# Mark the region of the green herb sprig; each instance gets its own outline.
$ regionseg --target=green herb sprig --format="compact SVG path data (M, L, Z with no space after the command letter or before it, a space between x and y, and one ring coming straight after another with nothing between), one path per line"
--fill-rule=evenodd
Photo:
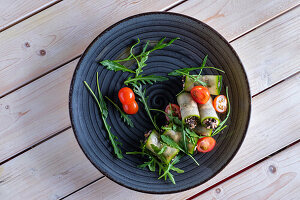
M184 124L178 117L174 116L173 117L173 113L172 109L169 110L171 110L171 114L166 113L166 112L159 109L150 109L153 111L157 111L163 113L168 116L172 125L171 127L162 127L162 129L169 130L167 129L171 130L178 131L182 133L182 141L181 146L176 143L173 139L168 136L162 135L161 136L162 141L168 145L174 148L176 148L178 149L187 155L198 165L200 165L199 164L194 158L188 151L187 144L188 146L188 141L193 143L194 145L196 142L194 138L201 138L205 136L200 136L195 133L195 132L191 130L187 127ZM170 107L171 108L171 104Z
M164 37L151 49L147 51L148 45L149 47L149 40L144 47L142 52L138 55L134 55L133 50L140 42L140 41L139 37L138 40L135 44L131 46L130 50L130 54L127 58L118 60L104 60L100 62L103 66L110 70L127 72L136 74L135 77L138 77L141 72L143 72L142 68L146 66L146 62L150 53L157 50L162 49L166 47L171 45L175 40L179 39L178 37L171 40L167 43L164 43L166 37ZM121 64L121 62L129 61L135 59L138 65L138 68L134 71Z
M131 78L131 76L125 81L124 82L125 85L134 84L138 84L138 80L139 81L143 84L152 84L158 81L164 81L168 80L168 78L160 76L151 75L145 76L140 75L138 76L134 77L136 78Z
M146 145L142 145L141 149L143 150L140 152L136 151L132 152L126 152L126 154L133 155L138 155L147 156L148 158L149 159L142 164L137 167L141 168L145 168L148 167L150 171L156 172L156 167L158 167L159 178L158 179L164 178L165 181L168 177L174 185L175 184L176 184L173 174L169 171L174 171L178 173L184 173L184 170L182 170L174 166L174 165L178 163L181 157L180 155L177 155L172 162L167 164L164 162L165 158L161 155L167 147L165 145L162 149L158 149L156 146L152 145L152 149L155 151L156 155L152 152L144 147Z
M106 60L99 62L109 70L116 71L120 71L127 72L135 74L134 78L130 76L127 80L124 81L124 84L133 86L135 93L140 97L139 99L143 104L148 115L156 130L160 130L157 125L150 112L150 109L147 103L148 97L146 97L146 90L142 88L142 84L152 84L158 81L165 81L169 79L165 77L152 75L144 76L141 73L143 72L143 68L147 65L146 62L150 53L157 50L164 48L171 45L175 40L179 39L178 37L171 40L167 43L164 42L166 38L164 36L151 50L147 50L150 42L148 40L142 51L139 55L134 55L133 51L136 46L140 43L139 37L137 42L131 46L130 50L130 54L127 58L119 60ZM119 63L132 60L134 59L137 63L138 66L134 71Z
M124 158L123 157L122 152L118 145L122 145L121 144L118 140L117 142L118 137L111 133L111 126L109 125L108 124L106 120L108 116L108 110L105 102L101 92L100 90L98 78L98 71L96 75L97 79L97 86L99 99L97 97L86 81L84 81L84 83L90 93L96 102L98 106L99 110L101 114L101 117L103 121L105 128L106 129L108 133L109 139L113 147L115 155L120 159Z
M122 110L119 106L106 96L104 97L108 100L109 100L120 113L121 119L123 119L125 123L131 127L134 127L132 120L131 120L127 114L126 115L124 111L122 111Z
M156 123L153 119L151 114L150 109L147 102L149 97L150 96L146 96L146 89L143 90L141 84L133 84L134 88L133 89L136 95L137 94L139 97L140 102L142 102L144 106L144 108L146 111L152 123L157 131L159 131L159 128Z

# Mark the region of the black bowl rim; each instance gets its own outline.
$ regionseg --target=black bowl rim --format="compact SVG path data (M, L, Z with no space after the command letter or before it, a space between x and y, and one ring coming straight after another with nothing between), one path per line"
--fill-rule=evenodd
M201 185L217 175L229 164L237 153L241 146L245 138L249 125L251 113L251 102L252 98L250 89L249 82L246 72L242 63L238 55L234 49L231 45L221 34L211 27L203 22L199 20L189 16L182 14L173 12L163 11L159 11L155 12L147 12L134 15L130 16L119 21L112 25L107 28L96 37L89 45L81 56L78 62L73 74L69 92L69 113L71 121L71 126L73 130L76 139L82 151L90 162L94 165L95 168L99 170L102 174L114 182L122 186L138 192L153 194L170 194L177 193L189 190ZM216 173L204 180L199 183L184 189L182 189L175 191L164 192L146 191L135 188L124 184L119 182L113 178L107 173L103 172L88 156L81 145L77 135L76 129L74 127L74 120L72 116L72 98L73 88L75 80L76 75L79 68L83 59L93 44L104 34L112 29L116 26L124 22L132 19L138 17L149 15L161 15L159 14L166 15L173 15L187 18L193 21L204 26L204 27L209 29L213 32L225 42L231 50L238 60L239 64L241 65L243 74L247 84L246 84L249 97L248 107L249 111L246 126L244 131L243 136L237 147L231 156Z

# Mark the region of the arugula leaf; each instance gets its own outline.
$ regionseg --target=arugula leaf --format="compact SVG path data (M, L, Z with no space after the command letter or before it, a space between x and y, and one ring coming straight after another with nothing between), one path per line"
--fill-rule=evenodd
M104 117L106 119L108 115L108 110L105 102L101 92L100 89L98 77L98 72L96 72L96 79L98 94L99 98L100 110Z
M124 114L126 113L122 111L119 106L106 96L105 96L107 100L109 100L115 107L120 113L121 115L121 117L125 123L131 127L135 127L134 126L132 121L127 114Z
M211 67L207 66L204 67L200 66L202 67L186 68L178 69L173 71L168 74L168 75L173 76L180 76L185 75L190 72L196 70L201 70L206 68L207 69L214 69L223 73L225 73L224 71L215 67Z
M103 121L104 126L108 133L109 139L113 147L115 155L120 159L124 158L123 157L121 150L118 146L119 145L121 145L121 143L117 141L118 138L113 134L111 132L111 126L108 125L106 121L106 119L108 115L108 111L106 105L106 104L100 91L98 79L98 72L97 75L97 88L98 86L99 99L97 98L95 94L90 87L86 81L84 81L84 83L90 93L96 102L98 106L99 110L101 114L101 117Z
M175 142L174 141L174 140L168 136L164 135L161 135L161 137L162 141L168 145L169 146L180 150L184 152L186 152Z
M156 153L159 155L163 154L167 148L167 146L165 144L162 149L158 152Z
M104 66L109 70L116 71L114 72L120 71L133 73L137 73L135 71L131 70L117 62L112 60L104 60L100 62L103 66Z
M165 163L167 163L167 162L166 158L162 155L161 156L162 152L161 154L161 149L160 149L156 146L152 144L151 145L152 150L153 149L156 154L156 155L159 159ZM166 149L165 147L164 151Z
M153 49L147 51L147 49L149 45L149 41L147 41L147 42L143 49L142 53L139 53L141 54L135 56L133 53L133 48L140 43L140 39L138 37L138 42L133 45L130 49L130 54L127 58L119 60L114 60L115 63L118 63L135 59L136 60L138 60L139 57L141 59L140 64L142 67L146 65L145 63L148 58L149 54L154 51L157 50L158 50L171 45L175 40L179 39L178 37L171 40L167 43L163 43L163 42L166 38L161 39L154 47ZM138 74L143 71L139 71L142 69L138 69Z
M143 90L141 84L136 84L138 85L133 85L134 87L134 89L133 89L135 93L136 94L140 97L139 99L143 104L146 111L152 123L157 131L159 131L159 129L157 125L154 121L150 112L150 109L148 105L147 101L149 97L147 96L146 98L146 89Z
M174 166L174 165L180 161L178 160L182 157L179 155L177 155L172 162L167 164L157 159L158 156L153 154L153 152L152 152L147 149L146 149L141 152L126 152L126 154L130 154L132 155L139 154L143 156L147 155L146 156L148 157L148 161L146 161L142 164L137 166L140 168L143 168L148 167L150 171L154 171L156 170L156 166L158 166L158 174L161 176L157 179L163 178L166 180L168 177L172 183L176 185L174 177L170 172L170 170L174 171L178 173L183 173L184 171ZM154 151L158 152L162 151L157 148L155 145L152 146ZM145 147L145 145L144 145L140 148L144 149ZM162 176L161 174L162 170L163 172Z
M143 83L144 84L149 83L147 84L152 84L158 81L164 81L168 80L168 78L160 76L152 75L144 76L140 75L134 78L131 78L131 75L124 83L125 85L132 84L137 84L138 82L139 81Z
M184 152L188 154L187 141L186 137L186 133L183 122L181 126L182 131L182 135L183 141Z
M190 137L194 137L199 138L206 137L204 136L200 136L194 132L195 131L188 129L190 128L186 128L186 131Z
M176 167L172 166L171 166L170 170L171 168L172 170L177 172L178 173L184 173L184 170L182 170Z
M165 36L164 38L163 38L155 45L153 49L149 51L150 53L156 50L165 48L165 47L169 46L176 40L180 39L181 38L177 37L171 40L167 43L163 43L166 38Z
M150 42L149 43L149 39L143 49L142 54L146 52L147 49Z
M196 79L199 80L203 69L205 67L207 60L208 56L207 54L203 60L200 71Z
M136 75L136 77L142 72L142 68L147 65L145 63L145 62L148 58L148 55L145 55L141 57L141 61L139 61L137 57L133 54L133 48L140 43L140 39L138 38L137 37L138 41L138 42L133 45L130 50L130 56L134 58L136 61L138 65L138 67L135 71Z
M171 168L172 170L173 165L174 165L180 161L178 160L182 157L180 155L176 156L172 162L168 165L166 169L164 169L164 174L161 175L158 179L162 178L163 177L164 177L166 181L166 177L168 176L168 178L173 182L171 183L176 184L173 176L170 172Z
M174 124L181 125L182 123L182 119L181 121L178 117L171 115L173 114L169 114L162 110L158 109L149 109L152 111L157 111L163 113L168 116L172 123ZM167 129L167 127L163 128L161 129Z

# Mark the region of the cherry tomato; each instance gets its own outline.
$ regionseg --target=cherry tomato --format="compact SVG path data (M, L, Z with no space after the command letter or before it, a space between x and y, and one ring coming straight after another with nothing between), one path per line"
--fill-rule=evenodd
M214 147L216 143L215 139L212 137L206 137L199 139L197 143L197 148L199 152L201 152L205 153L211 151Z
M126 112L128 114L136 114L138 111L138 105L136 101L134 99L134 101L128 104L122 104L124 112Z
M203 86L196 86L194 87L193 87L191 91L191 95L194 100L195 101L200 104L204 104L209 100L210 96L210 94L207 88Z
M224 113L227 109L227 99L224 95L220 95L216 97L215 98L213 102L213 106L217 112L222 113Z
M171 104L171 107L173 112L173 116L177 116L180 120L181 119L181 115L180 108L179 106L175 104ZM165 112L169 114L171 114L170 104L168 104L165 109ZM166 114L166 118L168 122L170 120L168 116Z
M127 87L123 87L125 88L121 88L118 93L118 95L119 99L122 104L128 104L133 102L134 100L135 102L135 95L133 91L131 91L133 90Z

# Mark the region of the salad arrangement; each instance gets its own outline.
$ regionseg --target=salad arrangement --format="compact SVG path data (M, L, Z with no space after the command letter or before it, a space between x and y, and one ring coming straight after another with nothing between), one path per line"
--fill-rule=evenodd
M143 75L143 68L147 65L146 62L151 52L170 46L173 42L180 38L175 38L165 43L165 38L163 38L151 49L148 40L141 53L136 56L133 52L134 48L140 43L139 37L138 40L130 49L130 54L127 58L120 60L104 60L100 62L105 68L116 72L120 71L133 74L123 83L128 87L121 88L118 93L119 100L122 105L122 110L117 104L107 97L104 97L120 112L120 116L128 126L134 127L129 115L137 114L139 107L135 99L140 101L153 125L153 129L148 131L145 135L145 140L142 142L139 150L132 152L126 152L126 154L143 156L146 161L137 167L144 168L148 167L150 171L154 171L158 170L159 178L170 179L175 185L175 181L172 172L183 173L184 171L174 166L179 162L181 157L185 155L189 156L197 165L199 165L193 156L196 150L202 153L210 152L214 147L216 142L213 137L227 127L225 124L230 114L230 104L228 96L228 88L226 88L226 96L220 94L222 86L222 75L202 75L203 69L208 68L224 72L218 68L206 66L207 56L204 58L201 66L194 68L184 68L175 70L167 75L172 76L181 76L183 81L183 89L177 96L177 101L178 105L169 103L164 110L154 109L150 108L147 102L149 97L146 94L146 90L143 86L147 84L152 84L159 81L167 81L167 77L152 75ZM118 139L111 131L111 126L107 123L108 111L105 100L100 90L98 76L97 72L97 96L85 80L84 83L97 104L112 147L117 158L122 159L123 156ZM152 114L155 113L163 113L166 117L166 125L161 127L158 126ZM132 60L138 64L135 70L123 65L123 62ZM218 113L227 113L226 118L221 122ZM190 73L195 70L199 70L199 74L191 75Z

